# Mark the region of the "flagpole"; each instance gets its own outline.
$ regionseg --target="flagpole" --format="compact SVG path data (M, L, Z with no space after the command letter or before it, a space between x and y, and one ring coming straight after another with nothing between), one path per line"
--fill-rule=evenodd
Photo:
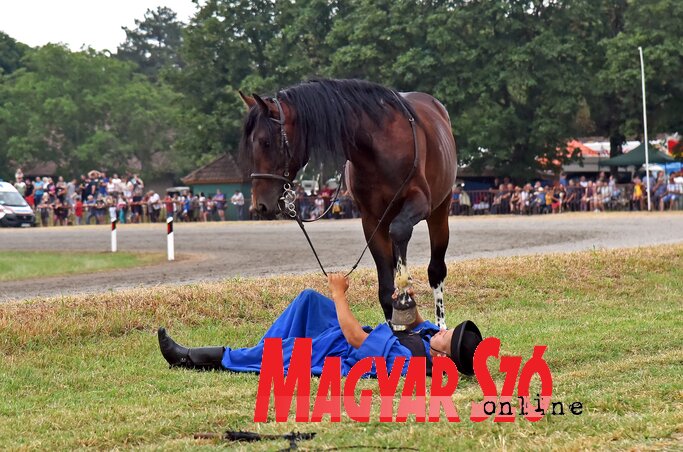
M650 177L649 166L648 138L647 131L646 101L645 92L645 88L644 67L642 47L638 47L640 57L641 71L642 91L643 113L644 140L645 152L646 185L647 195L647 203L648 211L651 211Z

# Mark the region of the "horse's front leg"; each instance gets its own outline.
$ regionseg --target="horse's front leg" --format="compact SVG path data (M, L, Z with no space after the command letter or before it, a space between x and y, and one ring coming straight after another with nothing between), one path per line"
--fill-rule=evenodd
M394 291L394 256L387 226L382 225L376 233L372 241L369 242L369 248L375 262L378 276L378 295L385 317L388 323L392 318L392 295ZM373 218L363 218L362 222L366 240L369 240L377 224L378 220Z
M389 234L393 243L396 262L396 277L395 282L396 292L393 307L392 325L399 327L409 325L415 321L417 310L415 301L411 295L412 281L407 265L407 249L414 225L429 215L429 203L423 193L419 192L414 194L405 201L401 211L390 224Z

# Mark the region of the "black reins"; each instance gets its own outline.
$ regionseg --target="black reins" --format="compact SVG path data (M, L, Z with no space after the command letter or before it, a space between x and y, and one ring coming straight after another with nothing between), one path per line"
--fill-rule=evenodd
M280 145L281 151L287 156L287 161L283 175L267 173L253 173L249 176L253 179L259 178L279 180L284 182L284 193L281 199L285 206L286 214L296 220L304 235L316 259L323 274L328 276L303 223L316 221L325 216L337 200L344 178L346 166L346 161L342 168L341 175L334 198L324 213L315 219L304 220L300 216L295 207L296 194L290 185L294 182L289 176L289 167L292 159L289 143L285 129L285 118L281 103L276 94L272 99L279 112L279 119L270 118L280 126L281 141ZM391 91L401 106L410 124L413 137L414 151L414 158L412 167L388 205L369 238L366 241L365 247L351 269L345 276L348 277L358 266L379 228L408 182L414 175L419 163L419 149L416 131L415 119L401 100L396 92Z

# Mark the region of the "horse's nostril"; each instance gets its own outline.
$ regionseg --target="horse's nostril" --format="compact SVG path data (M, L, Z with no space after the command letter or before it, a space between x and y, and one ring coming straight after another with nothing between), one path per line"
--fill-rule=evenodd
M266 214L268 210L266 206L263 204L259 204L259 210L260 212Z

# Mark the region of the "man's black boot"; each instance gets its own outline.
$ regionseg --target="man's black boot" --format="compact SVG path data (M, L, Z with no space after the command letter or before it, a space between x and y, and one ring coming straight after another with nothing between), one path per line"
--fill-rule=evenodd
M167 333L164 327L158 329L158 337L161 353L171 367L181 367L193 369L209 370L222 368L221 363L224 351L224 347L216 347L186 348L176 343Z

